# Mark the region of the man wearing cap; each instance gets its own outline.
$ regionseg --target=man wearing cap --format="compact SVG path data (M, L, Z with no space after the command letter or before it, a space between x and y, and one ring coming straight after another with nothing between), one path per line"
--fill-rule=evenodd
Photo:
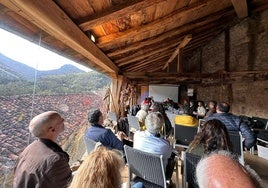
M141 150L150 153L154 154L163 155L163 161L164 165L166 168L166 177L168 181L171 178L174 167L174 161L170 160L170 159L172 152L172 148L168 141L163 138L161 138L161 134L164 124L164 120L162 114L159 112L152 112L146 117L145 121L146 129L145 131L136 131L134 135L134 143L133 148ZM169 163L169 161L172 161L172 164Z
M33 118L30 123L29 128L30 132L39 139L29 145L20 155L14 170L13 188L30 187L37 187L41 188L56 187L67 187L67 186L71 179L71 170L68 163L69 157L67 153L63 151L61 147L57 143L57 138L60 133L64 131L64 120L57 112L53 111L49 111L38 115Z
M103 117L102 112L98 109L91 109L88 114L88 120L91 125L86 131L85 134L85 136L97 142L101 142L102 144L103 145L108 148L111 149L123 150L123 139L128 137L123 133L124 132L119 131L116 136L110 129L107 129L102 126L103 122Z

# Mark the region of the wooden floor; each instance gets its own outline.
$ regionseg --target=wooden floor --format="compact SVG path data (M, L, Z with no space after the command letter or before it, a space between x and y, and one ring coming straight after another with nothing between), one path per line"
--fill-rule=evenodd
M250 155L249 152L245 152L244 155L245 159L245 163L248 165L257 172L258 175L260 176L264 183L265 187L268 187L268 160L258 157L258 155L257 154L253 155ZM128 176L127 167L125 167L122 171L122 183L127 182ZM180 162L179 165L179 188L181 188L182 178L181 180L180 166ZM173 187L175 188L176 178L176 173L173 173L172 182L173 180L174 184Z

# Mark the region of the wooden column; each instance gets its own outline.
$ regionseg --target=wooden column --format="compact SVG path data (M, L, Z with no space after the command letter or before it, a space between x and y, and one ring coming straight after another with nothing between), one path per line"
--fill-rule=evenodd
M120 94L122 89L125 84L126 86L126 80L124 76L120 75L112 79L111 86L111 91L110 106L110 110L116 113L117 117L119 117L120 109Z

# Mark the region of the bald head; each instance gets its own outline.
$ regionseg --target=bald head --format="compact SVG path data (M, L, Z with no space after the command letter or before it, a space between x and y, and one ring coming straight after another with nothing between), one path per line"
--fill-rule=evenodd
M63 125L64 120L57 112L53 111L47 111L36 116L32 119L29 125L29 129L31 133L35 136L39 138L46 138L51 139L51 136L50 131L51 131L58 134L53 136L55 137L56 136L57 137L59 133L63 131L64 129L64 123Z
M250 169L248 166L244 167L236 160L234 158L231 154L225 151L222 151L217 154L213 154L201 160L197 166L196 171L196 176L198 184L200 188L213 188L230 187L243 188L241 187L252 188L258 188L263 186L259 177L254 170Z

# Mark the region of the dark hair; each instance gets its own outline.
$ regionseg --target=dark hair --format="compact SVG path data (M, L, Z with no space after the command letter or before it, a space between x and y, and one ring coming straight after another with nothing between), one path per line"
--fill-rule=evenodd
M225 102L222 102L217 104L217 109L221 112L228 113L230 109L230 105L229 104Z
M231 144L227 130L225 125L220 121L216 119L214 119L207 121L202 127L201 132L198 133L193 140L190 145L190 150L196 147L200 144L204 144L205 154L208 154L214 151L219 150L231 150Z
M99 119L99 118L102 114L102 112L98 109L91 109L90 111L89 109L88 115L88 119L89 123L96 124L98 123Z
M209 101L209 103L211 103L216 107L217 106L217 102L213 100Z
M202 101L198 101L199 104L200 102L202 106L204 106L204 102Z
M162 104L158 102L155 102L152 107L152 112L159 112L163 115L166 115L165 110Z

